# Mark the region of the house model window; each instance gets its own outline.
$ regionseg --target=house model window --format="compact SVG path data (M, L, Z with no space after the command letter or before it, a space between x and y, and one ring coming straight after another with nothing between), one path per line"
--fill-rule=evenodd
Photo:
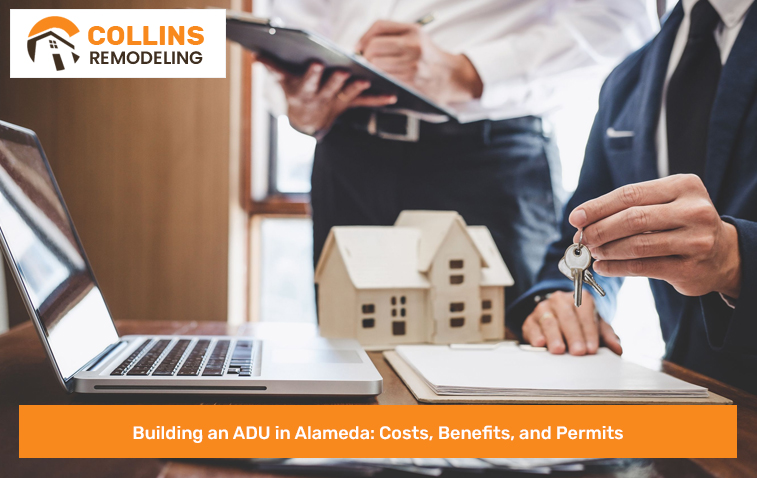
M464 276L462 275L451 275L450 278L450 284L457 285L462 284L464 281Z
M514 283L487 227L468 226L457 212L439 211L403 211L393 226L340 226L332 228L315 271L315 280L318 285L318 308L320 332L323 336L356 338L364 345L381 347L401 343L467 343L504 339L504 288Z
M464 311L465 307L465 303L463 302L453 302L455 303L450 303L450 312L460 312Z

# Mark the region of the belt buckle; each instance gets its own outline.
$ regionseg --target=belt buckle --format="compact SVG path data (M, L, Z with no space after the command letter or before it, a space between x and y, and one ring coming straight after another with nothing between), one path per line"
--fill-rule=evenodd
M377 124L377 110L372 110L367 127L367 132L372 135L383 139L410 142L418 142L420 130L420 119L416 117L407 115L403 115L406 119L406 129L404 134L392 133L379 130Z

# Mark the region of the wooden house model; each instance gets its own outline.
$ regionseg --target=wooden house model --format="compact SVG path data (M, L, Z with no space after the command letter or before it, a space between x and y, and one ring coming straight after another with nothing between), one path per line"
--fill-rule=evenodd
M315 272L315 281L318 286L318 310L320 331L322 336L357 338L363 345L376 346L409 343L468 343L504 339L504 287L512 285L513 281L488 229L483 226L467 226L460 214L448 211L403 211L393 226L337 226L330 231Z

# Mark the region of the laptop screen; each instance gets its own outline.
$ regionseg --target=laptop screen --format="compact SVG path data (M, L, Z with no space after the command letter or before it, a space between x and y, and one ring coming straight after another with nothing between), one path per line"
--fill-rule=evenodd
M35 312L35 319L40 326L60 376L66 381L88 362L118 340L117 333L49 166L33 132L15 128L0 121L0 230L9 253L10 267L14 268L21 283L21 293Z

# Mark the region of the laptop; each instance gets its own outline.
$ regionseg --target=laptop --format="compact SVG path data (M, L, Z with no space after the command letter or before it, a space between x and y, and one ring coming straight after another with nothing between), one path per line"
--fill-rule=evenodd
M382 378L363 349L355 340L319 338L280 340L261 340L244 336L163 336L141 335L119 336L38 138L33 131L0 121L0 240L6 260L60 383L69 392L94 393L158 393L371 396L381 394Z

